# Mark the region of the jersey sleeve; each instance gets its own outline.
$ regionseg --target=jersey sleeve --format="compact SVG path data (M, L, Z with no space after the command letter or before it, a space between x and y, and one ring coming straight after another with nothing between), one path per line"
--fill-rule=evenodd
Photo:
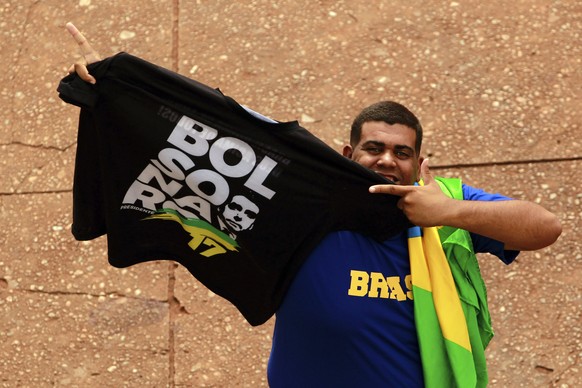
M504 244L497 240L493 239L474 233L470 233L473 243L475 253L489 253L496 256L507 265L513 262L520 252L518 251L508 250L504 249ZM464 200L481 201L497 201L512 200L512 198L496 193L489 193L481 189L462 184Z

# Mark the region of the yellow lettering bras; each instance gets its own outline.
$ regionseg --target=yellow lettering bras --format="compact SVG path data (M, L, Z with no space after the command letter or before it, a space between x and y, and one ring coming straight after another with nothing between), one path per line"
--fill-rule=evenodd
M377 272L370 272L355 270L351 270L350 273L351 280L348 295L356 297L363 297L389 299L393 299L399 301L413 300L412 291L411 275L407 275L404 279L406 290L405 292L401 286L401 278L398 276L385 276L381 273Z

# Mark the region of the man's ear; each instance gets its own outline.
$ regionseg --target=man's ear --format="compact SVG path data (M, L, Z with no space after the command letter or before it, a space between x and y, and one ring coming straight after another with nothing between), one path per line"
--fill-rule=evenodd
M342 151L343 156L347 157L347 158L351 159L353 153L353 149L352 149L351 145L348 144L343 147L343 153Z

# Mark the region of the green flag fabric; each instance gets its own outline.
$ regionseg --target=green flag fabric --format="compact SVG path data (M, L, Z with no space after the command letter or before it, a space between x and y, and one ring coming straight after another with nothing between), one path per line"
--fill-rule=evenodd
M469 233L463 230L449 227L420 228L415 226L409 229L408 239L411 270L415 318L426 387L486 387L488 379L484 350L493 335L487 304L485 287L472 246ZM461 180L438 178L438 182L445 193L453 198L462 199Z

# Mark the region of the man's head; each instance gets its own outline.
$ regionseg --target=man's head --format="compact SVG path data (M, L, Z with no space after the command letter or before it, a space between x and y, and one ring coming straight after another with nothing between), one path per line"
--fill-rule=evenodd
M238 232L244 230L251 229L254 222L258 214L259 210L256 204L255 204L245 197L241 195L235 195L230 202L225 207L223 212L224 220L234 231Z
M422 140L422 127L416 116L401 104L390 101L383 101L374 104L361 111L352 124L350 139L350 145L346 145L343 150L343 154L356 162L401 185L409 185L417 181L422 159L420 152Z

